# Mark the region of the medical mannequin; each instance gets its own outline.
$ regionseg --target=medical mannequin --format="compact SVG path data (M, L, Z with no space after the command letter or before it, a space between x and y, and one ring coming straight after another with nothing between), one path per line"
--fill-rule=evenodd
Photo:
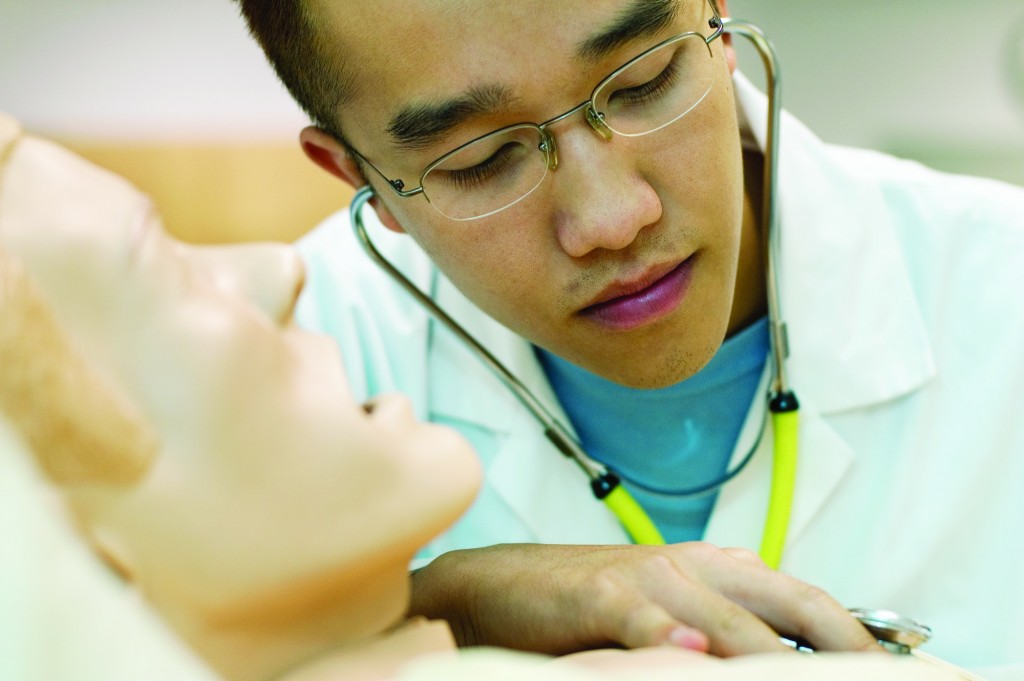
M404 397L384 397L365 407L352 399L333 343L293 328L290 311L302 286L303 270L289 247L263 245L201 249L178 243L164 232L150 203L130 186L50 143L20 133L13 121L0 117L0 312L5 321L0 336L0 442L6 467L48 496L58 491L99 558L140 591L164 621L222 677L230 679L444 679L485 671L492 676L564 679L678 676L680 664L693 664L691 678L888 678L948 678L929 667L880 655L808 659L792 654L724 663L691 652L674 650L592 653L538 668L538 658L493 656L454 660L451 634L443 623L415 621L400 627L408 600L407 564L416 549L454 521L471 502L481 474L468 443L451 430L415 419ZM130 592L111 590L91 607L64 615L89 622ZM61 656L63 628L52 622L45 640L18 647ZM134 655L127 628L107 632L125 638L124 656ZM426 651L439 653L418 666L400 669ZM170 636L146 645L178 652ZM196 663L192 678L208 678ZM74 678L92 678L84 665ZM104 663L81 655L81 665Z

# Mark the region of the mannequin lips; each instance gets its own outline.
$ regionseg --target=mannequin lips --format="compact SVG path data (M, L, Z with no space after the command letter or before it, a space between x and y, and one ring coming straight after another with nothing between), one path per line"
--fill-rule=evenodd
M613 330L631 330L652 322L669 314L676 309L685 296L690 284L695 258L692 256L665 271L664 267L653 268L637 279L623 283L616 283L608 287L597 297L597 301L580 310L578 314L606 328Z

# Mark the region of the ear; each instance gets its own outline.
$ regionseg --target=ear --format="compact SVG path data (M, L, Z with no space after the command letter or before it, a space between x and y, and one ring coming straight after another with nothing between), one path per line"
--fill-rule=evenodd
M734 74L737 64L737 60L731 33L723 33L722 38L727 63L730 74ZM727 0L717 0L717 5L719 10L720 16L725 17L730 16L728 11Z
M308 126L302 130L299 137L301 146L306 156L318 166L352 187L357 189L369 183L362 173L359 163L352 156L329 132L314 126ZM375 185L375 194L370 202L384 226L393 231L401 233L405 231L391 212L380 199L379 190Z

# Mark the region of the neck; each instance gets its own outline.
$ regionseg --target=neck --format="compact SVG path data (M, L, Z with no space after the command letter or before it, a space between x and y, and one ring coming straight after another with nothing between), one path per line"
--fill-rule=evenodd
M743 154L745 191L735 292L726 337L730 337L767 313L766 273L764 256L767 236L761 223L763 184L763 155L758 151L744 149Z
M350 681L383 681L397 677L402 668L420 656L444 654L454 655L456 648L451 630L445 622L416 618L406 622L396 630L378 635L370 640L364 640L348 648L340 649L282 677L280 681L329 681L339 679Z

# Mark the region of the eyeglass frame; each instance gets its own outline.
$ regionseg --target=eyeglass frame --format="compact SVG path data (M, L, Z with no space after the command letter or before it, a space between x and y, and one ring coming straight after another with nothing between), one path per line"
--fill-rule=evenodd
M452 220L465 221L486 217L502 211L525 198L528 194L502 207L483 215L460 219L453 218L440 211L430 200L423 187L423 180L430 172L467 147L487 138L521 128L533 128L540 132L542 141L539 149L545 154L548 172L558 167L557 147L552 135L546 128L570 117L586 107L585 118L594 131L605 141L610 141L615 134L632 137L653 133L684 117L688 111L672 121L645 133L630 135L615 132L604 121L604 115L597 111L596 95L602 88L640 60L657 50L687 35L699 35L708 47L724 33L724 24L714 0L705 0L711 7L713 15L707 22L713 33L707 37L696 31L685 31L670 37L645 50L629 60L600 81L593 89L589 98L571 108L565 112L538 124L527 122L511 124L477 137L460 145L427 164L419 176L419 186L406 190L404 181L399 178L390 178L351 145L347 145L347 149L385 181L395 194L402 198L408 198L422 194L438 212Z

